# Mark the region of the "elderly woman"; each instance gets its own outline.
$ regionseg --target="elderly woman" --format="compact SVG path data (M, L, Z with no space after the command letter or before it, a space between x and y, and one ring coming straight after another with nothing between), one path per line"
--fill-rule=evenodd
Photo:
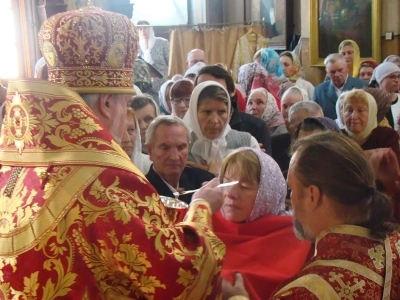
M138 130L139 126L137 121L135 115L134 111L130 108L128 108L127 113L127 129L122 139L121 148L125 151L132 161L136 166L143 174L147 174L151 165L151 162L148 155L142 153L141 148L141 141L140 134L138 134Z
M312 99L314 92L314 86L309 82L304 79L305 75L304 74L304 70L301 64L299 57L293 52L285 51L280 54L280 60L282 64L285 77L287 78L298 87L299 87L307 91L309 98Z
M358 75L357 77L362 80L369 82L370 82L371 79L373 75L374 69L379 65L373 60L364 60L360 65Z
M133 108L136 117L139 125L142 149L142 153L148 154L145 146L145 137L147 129L152 121L158 116L160 115L159 109L156 103L150 95L143 94L139 96L135 96L131 104L131 108Z
M345 58L348 68L348 72L351 76L356 77L358 76L359 67L360 63L360 50L358 45L355 41L351 40L345 40L340 43L340 44L338 48L338 53L342 54Z
M307 242L299 241L294 235L292 225L292 217L285 212L285 200L287 191L285 180L276 162L269 156L261 151L248 148L241 148L229 155L223 162L220 174L221 182L238 181L238 184L224 188L224 201L220 211L213 216L213 227L215 234L226 244L226 254L221 276L229 281L233 281L234 275L238 272L242 273L246 288L250 295L250 299L268 299L277 287L301 269L307 258L312 246Z
M175 82L172 86L170 90L170 96L172 104L172 111L171 115L176 116L181 119L184 117L189 107L190 96L191 96L194 86L193 82L188 79L182 79Z
M161 87L159 93L159 103L160 113L166 115L170 115L172 111L170 93L171 86L174 84L174 80L167 80Z
M141 57L148 63L155 67L163 76L163 78L152 78L153 91L152 95L158 97L158 93L162 84L165 82L168 75L169 53L169 43L166 39L159 37L155 37L153 27L151 27L149 21L142 20L137 22L137 26L139 33L139 56ZM144 25L146 26L139 26Z
M288 122L288 114L291 107L293 105L296 103L303 101L308 101L311 99L308 94L306 90L303 89L296 86L292 87L290 87L283 95L281 101L281 109L282 115L286 123Z
M269 74L279 86L280 90L277 97L281 98L285 91L295 85L287 79L284 75L282 64L280 60L279 54L274 50L270 48L262 48L260 54L260 62L261 66L265 68Z
M183 120L188 125L191 130L190 141L190 150L188 160L196 164L194 166L203 168L214 174L218 174L222 160L232 151L240 147L250 147L259 149L259 145L256 139L246 132L240 132L232 129L229 125L229 118L231 114L231 103L229 94L222 85L214 81L206 81L199 84L194 88L189 104L189 109Z
M280 87L279 86L262 66L257 62L253 62L255 63L251 63L243 65L239 68L238 77L238 81L247 99L252 89L260 88L260 87L264 88L273 95L277 103L278 107L280 107L280 98L278 95L280 91Z
M295 139L302 138L319 132L328 131L336 132L340 134L342 133L339 127L334 120L331 119L326 117L308 117L301 121L299 125L297 127L295 133Z
M395 64L391 62L384 62L377 67L374 71L369 87L379 88L391 94L392 96L392 103L391 108L386 115L386 117L391 127L397 130L397 126L394 122L394 118L396 118L400 113L400 101L398 101L399 96L398 93L400 86L400 68Z
M381 148L391 148L395 153L398 159L400 158L399 141L396 131L390 128L378 126L377 119L377 105L373 96L365 91L358 89L354 89L353 91L347 92L342 100L342 107L345 129L346 133L351 137L365 150L369 150Z
M272 136L282 134L287 132L284 120L279 110L274 97L266 89L262 88L258 88L251 91L247 102L246 113L250 114L256 117L261 119L266 122Z

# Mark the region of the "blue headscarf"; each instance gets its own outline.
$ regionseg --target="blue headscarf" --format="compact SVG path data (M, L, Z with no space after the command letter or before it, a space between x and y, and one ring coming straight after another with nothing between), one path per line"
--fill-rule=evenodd
M284 74L282 64L280 60L279 54L274 50L270 48L264 48L262 49L261 50L260 59L260 63L268 72L270 74L273 76L278 77L284 76Z

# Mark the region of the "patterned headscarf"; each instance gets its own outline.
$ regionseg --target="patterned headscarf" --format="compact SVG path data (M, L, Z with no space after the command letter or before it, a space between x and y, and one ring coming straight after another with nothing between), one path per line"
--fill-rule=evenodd
M246 95L246 99L248 97L252 89L260 88L264 88L273 95L279 107L280 107L280 100L278 96L280 89L279 85L271 78L266 70L257 62L247 64L243 65L239 68L238 77L238 81Z
M247 147L243 147L239 151L251 150L255 153L259 160L261 168L259 185L259 189L255 201L253 209L247 222L250 222L267 215L280 215L285 209L285 200L287 192L287 185L278 164L268 155L262 151Z
M389 110L391 108L392 102L392 94L389 93L381 89L377 88L366 87L362 89L368 93L372 95L376 102L377 106L377 122L380 123L384 119L386 114Z
M267 91L267 90L263 88L259 88L254 90L250 93L251 96L252 92L263 92L266 96L266 106L262 114L261 119L266 122L268 127L272 128L285 124L284 120L281 113L278 108L276 101L272 94ZM246 108L246 113L250 113L250 108L251 108L248 104Z
M261 66L265 68L269 74L274 77L283 77L284 75L283 67L280 58L279 54L274 50L270 48L263 48L261 49L260 58L260 62Z
M287 51L285 51L281 53L280 56L285 56L290 57L290 55L293 59L292 60L292 68L290 72L290 76L288 78L290 81L295 82L300 78L304 79L305 77L305 73L303 68L301 65L300 58L293 52Z

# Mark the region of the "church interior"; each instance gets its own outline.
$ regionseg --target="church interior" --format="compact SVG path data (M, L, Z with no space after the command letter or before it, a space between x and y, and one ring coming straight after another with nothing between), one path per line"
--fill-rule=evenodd
M233 53L236 42L241 36L250 30L272 39L268 46L274 48L278 51L301 49L298 53L308 81L316 86L325 76L322 57L318 51L323 45L318 36L322 32L321 16L329 14L329 9L336 10L337 23L344 22L339 18L346 18L351 8L345 3L358 2L370 3L369 15L365 17L368 25L351 35L353 40L360 40L364 36L370 37L365 46L371 48L366 58L371 58L379 63L389 55L399 53L400 49L400 0L360 1L284 0L280 1L260 0L174 0L163 1L121 0L93 0L93 5L103 9L118 12L124 14L134 21L145 19L151 20L156 35L173 41L171 45L172 55L169 76L183 72L184 59L182 51L195 48L203 48L209 53L208 63L221 63L232 67ZM37 60L42 56L38 44L37 35L44 20L57 13L86 6L86 0L3 0L0 4L0 18L5 35L0 57L0 77L3 83L12 78L29 78L34 76L34 67ZM335 30L333 25L330 34L343 36L343 29ZM272 37L278 27L281 40L276 44L277 37ZM327 42L333 51L340 44L334 45L332 39ZM154 8L158 2L163 3L160 10ZM275 17L270 7L276 4ZM203 37L199 34L207 31L207 36ZM225 43L220 44L220 38L225 38ZM229 33L232 27L239 31ZM270 24L272 15L274 24ZM186 35L182 36L184 30Z

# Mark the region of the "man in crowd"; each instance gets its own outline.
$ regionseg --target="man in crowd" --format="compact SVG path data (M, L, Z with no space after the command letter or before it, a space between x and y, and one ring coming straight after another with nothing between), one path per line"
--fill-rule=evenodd
M306 118L311 117L323 117L324 115L320 106L314 102L310 101L300 101L293 104L290 108L287 115L287 122L285 122L287 127L288 133L283 134L272 137L272 156L277 163L280 167L284 175L286 176L289 165L290 159L289 154L289 149L294 136L295 131L299 123Z
M400 299L400 234L396 225L390 223L392 213L391 200L376 189L374 173L361 148L357 143L343 135L331 132L326 132L296 141L292 149L293 155L290 165L288 183L291 189L291 198L293 207L295 232L300 239L308 240L315 244L315 255L297 276L289 283L277 291L271 299ZM247 299L241 276L239 275L235 284L225 283L225 299L234 296L232 300Z
M206 56L204 51L200 49L193 49L187 54L186 67L187 69L191 68L191 67L200 62L206 64L207 64Z
M146 177L160 195L174 197L174 192L180 192L186 190L192 190L200 188L204 182L212 180L215 176L208 172L198 168L185 167L188 157L190 138L188 129L182 120L173 116L160 116L153 121L147 130L146 137L146 146L150 159L153 163ZM192 194L187 194L179 197L180 199L189 204L190 204Z
M289 109L288 120L288 127L287 129L292 141L294 138L295 132L300 122L307 118L312 117L325 117L322 109L317 103L309 101L303 101L295 104Z
M195 81L195 85L202 82L209 81L216 81L226 88L231 97L232 110L229 124L232 129L249 133L254 137L255 137L267 154L271 155L271 138L270 133L265 121L246 113L239 111L237 101L237 94L234 82L230 74L220 66L212 65L201 68Z
M64 85L41 81L26 81L10 83L8 88L7 111L3 131L4 137L0 146L2 203L0 229L0 273L2 298L45 299L218 299L220 271L225 247L211 231L210 214L219 210L222 200L222 192L215 187L219 181L212 181L193 196L186 223L172 225L157 193L118 145L126 128L127 106L134 92L132 84L134 59L137 53L137 35L133 24L127 17L95 8L86 9L59 14L44 23L39 34L40 46L47 63L50 80Z
M327 76L331 79L316 86L314 93L313 100L321 106L325 116L334 120L337 118L335 106L338 99L342 92L351 90L354 88L362 88L367 86L367 82L350 76L348 74L348 70L346 61L343 55L337 53L331 54L324 61L326 68Z

